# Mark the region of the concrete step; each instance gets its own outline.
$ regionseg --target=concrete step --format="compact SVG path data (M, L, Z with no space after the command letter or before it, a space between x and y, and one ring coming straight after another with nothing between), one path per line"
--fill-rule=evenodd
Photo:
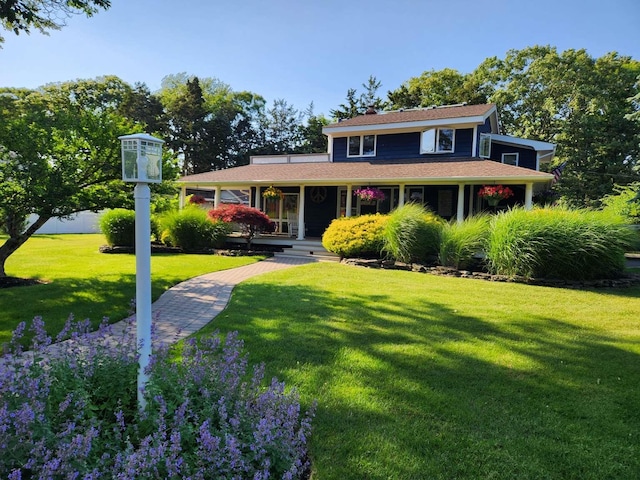
M289 247L283 248L283 252L277 253L277 256L311 257L325 261L331 261L340 262L340 256L328 251L316 242L311 242L307 243L303 242L299 242Z

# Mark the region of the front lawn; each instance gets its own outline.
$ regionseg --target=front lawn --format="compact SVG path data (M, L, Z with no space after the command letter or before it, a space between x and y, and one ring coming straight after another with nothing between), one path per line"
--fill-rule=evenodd
M124 318L129 312L135 296L135 256L131 254L101 254L98 249L107 242L100 234L80 235L62 235L37 235L32 238L7 260L6 269L9 276L35 278L51 282L44 285L0 289L0 346L11 339L11 333L20 321L30 321L34 316L41 315L45 321L48 331L54 335L59 332L68 316L73 313L77 320L89 318L97 324L105 316L114 321ZM152 294L154 301L169 287L189 278L211 272L240 266L254 262L263 257L227 257L211 255L154 254L151 261L152 279ZM0 236L0 243L6 239Z
M565 479L640 478L640 331L638 322L640 287L624 290L581 291L440 277L399 271L376 270L324 263L298 267L250 279L235 288L229 307L200 334L238 330L252 362L266 362L268 373L299 389L306 404L319 400L311 446L315 480L342 479Z

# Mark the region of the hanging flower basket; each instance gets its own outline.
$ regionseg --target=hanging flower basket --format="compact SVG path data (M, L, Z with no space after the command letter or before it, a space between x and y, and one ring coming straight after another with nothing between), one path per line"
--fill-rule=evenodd
M493 186L484 186L478 191L478 196L485 199L490 206L495 206L501 201L510 197L514 195L513 191L509 187L505 187L501 185L497 185Z
M200 205L205 204L206 200L203 196L195 194L189 196L188 201L191 204Z
M263 197L267 199L270 198L283 198L283 192L279 189L272 186L269 186L262 194Z
M353 192L362 200L368 201L381 200L385 200L385 194L380 189L373 187L368 187L364 188L358 189Z

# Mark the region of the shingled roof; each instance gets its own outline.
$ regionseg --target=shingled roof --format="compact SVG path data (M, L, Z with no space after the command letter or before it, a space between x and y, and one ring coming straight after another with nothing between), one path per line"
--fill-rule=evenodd
M473 158L450 158L433 161L413 161L409 160L390 162L336 162L281 164L254 164L215 171L185 176L179 179L178 183L184 185L207 185L234 186L261 185L337 185L371 183L383 184L396 183L419 184L454 184L460 182L468 182L481 183L485 182L516 183L532 182L541 183L550 180L554 177L550 174L488 160Z
M373 125L381 125L395 123L418 122L463 118L470 117L480 117L485 118L496 108L495 104L481 104L477 105L462 105L435 107L400 111L384 112L373 114L362 115L325 126L323 130L328 130L340 127L351 127Z

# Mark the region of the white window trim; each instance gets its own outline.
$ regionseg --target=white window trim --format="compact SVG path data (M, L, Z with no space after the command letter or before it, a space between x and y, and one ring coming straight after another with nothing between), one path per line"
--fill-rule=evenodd
M377 150L377 135L373 134L366 134L362 135L351 135L347 137L347 158L366 157L375 157ZM364 136L374 136L374 146L373 153L369 154L363 154L364 142ZM351 155L349 152L349 139L352 137L360 137L359 150L359 154L355 155Z
M505 156L515 155L515 166L519 166L519 152L510 152L508 153L503 153L501 157L501 161L504 165L505 161Z
M456 129L449 127L444 127L440 128L430 128L425 130L421 132L420 143L420 154L446 154L455 152L455 145ZM451 150L439 150L439 139L441 130L452 130L453 133L452 138L452 143ZM424 134L432 130L436 131L435 139L435 143L433 146L433 151L430 151L425 148L424 141Z
M480 136L478 151L478 156L481 158L490 158L491 154L492 141L491 140L491 135L486 133L481 133ZM485 155L482 154L482 150L483 140L484 140L487 139L489 144L488 153Z

